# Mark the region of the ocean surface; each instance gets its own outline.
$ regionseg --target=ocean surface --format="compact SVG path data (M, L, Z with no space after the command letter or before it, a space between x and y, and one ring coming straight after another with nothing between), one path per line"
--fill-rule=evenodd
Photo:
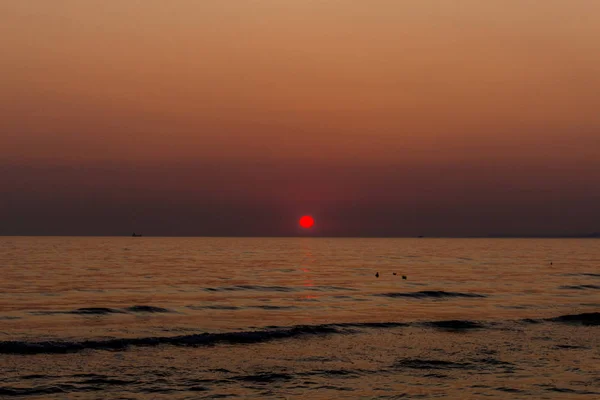
M305 398L310 399L490 398L505 399L600 399L600 239L354 239L262 238L0 237L0 398L87 399Z

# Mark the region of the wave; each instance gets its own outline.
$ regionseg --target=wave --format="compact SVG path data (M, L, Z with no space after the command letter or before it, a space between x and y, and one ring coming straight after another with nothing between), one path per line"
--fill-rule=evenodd
M478 363L494 366L514 366L514 364L509 362L502 361L491 357L486 358L474 359L472 360Z
M293 306L284 306L266 305L260 305L256 306L250 306L247 308L252 308L268 310L279 310L292 309L296 309L299 307Z
M568 273L564 274L560 274L563 276L580 276L591 277L600 278L600 274L596 273Z
M239 310L243 308L241 307L236 306L218 305L212 305L200 306L190 305L185 307L195 310L202 310L206 309L211 310Z
M567 289L578 290L595 289L600 290L600 286L598 285L587 285L583 284L585 285L578 285L564 286L560 286L559 289Z
M240 376L231 379L233 380L247 382L264 383L268 383L280 381L284 381L293 379L292 375L284 373L260 373L260 374Z
M169 313L173 311L164 308L145 305L136 305L124 309L130 312L141 313L139 312L146 313Z
M440 329L452 331L460 331L485 328L485 326L478 322L466 320L448 320L444 321L440 321L426 322L422 323L423 325Z
M20 388L0 387L0 396L35 396L48 395L62 393L66 393L75 389L71 385L67 385L61 384L62 385L43 386L28 388Z
M0 342L0 354L21 354L25 355L42 354L58 354L73 353L88 350L109 350L114 351L125 350L132 346L146 347L164 345L187 346L207 346L224 343L231 344L246 344L259 343L279 339L286 339L310 335L323 335L341 332L334 327L326 325L317 325L315 326L298 326L288 329L281 329L258 331L249 331L225 333L208 333L170 337L121 338L101 340L73 341L50 341L38 342L8 341Z
M74 310L62 311L38 311L32 312L32 314L39 315L70 314L79 315L108 315L113 314L136 313L168 313L173 311L164 308L145 305L135 305L123 309L119 309L103 307L85 307Z
M249 306L243 307L238 306L216 305L212 305L200 306L190 305L186 307L195 310L241 310L249 308L269 310L277 310L294 309L299 308L295 306L286 306L264 305Z
M545 319L547 320L545 321L564 323L585 325L586 326L600 326L600 312L596 312L592 313L586 313L571 315L565 315L554 318Z
M104 307L87 307L81 308L75 310L63 311L35 311L31 314L40 315L68 314L83 315L103 315L123 313L125 312L120 310Z
M314 286L312 287L303 287L304 290L313 291L359 291L359 289L351 288L347 287L333 286Z
M525 393L525 391L520 389L514 388L504 387L500 387L495 389L496 390L509 393Z
M567 388L562 388L554 386L547 384L540 384L542 385L537 385L543 388L547 391L562 393L566 393L584 395L596 395L600 394L600 392L595 392L584 390L578 390Z
M409 323L393 322L371 322L367 323L344 323L330 324L330 326L345 328L392 328L407 327L411 325Z
M213 292L221 292L244 291L274 292L287 292L310 291L326 292L329 291L358 291L358 289L345 287L333 286L323 286L301 287L277 286L246 285L238 285L234 286L208 287L203 289L204 291Z
M414 359L409 358L405 359L401 359L396 361L393 366L396 368L423 369L429 370L432 369L472 369L474 366L470 363L455 362L440 360Z
M559 345L554 346L554 349L577 350L586 349L590 349L588 347L573 345L563 345L559 344Z
M385 293L375 294L375 296L395 298L404 298L402 297L411 298L483 298L487 297L486 295L471 293L450 292L442 291L420 291L418 292L399 292Z
M530 324L539 324L545 321L538 319L526 318L519 321L525 323Z
M127 380L97 376L98 377L93 377L81 381L82 384L103 385L126 385L138 383L134 380Z
M474 358L466 360L454 361L434 359L406 358L400 358L395 361L391 368L398 369L435 370L447 370L458 369L469 370L488 371L492 370L497 371L501 371L507 373L514 371L514 364L491 358ZM426 376L440 377L445 378L446 376L435 373L431 373Z
M356 330L367 329L382 329L401 328L413 326L426 327L452 332L462 332L471 330L489 328L489 324L467 320L445 320L443 321L419 321L410 323L398 322L335 323L316 325L302 325L290 327L281 327L273 326L262 330L218 333L206 333L177 336L102 339L78 341L42 341L38 342L18 341L0 341L0 354L34 355L39 354L57 354L74 353L86 350L97 350L122 351L134 346L141 347L149 347L165 345L199 347L221 344L252 344L284 339L291 339L308 336L322 336L334 334L353 334ZM600 325L600 313L586 313L574 315L565 315L554 318L521 320L522 322L533 323L556 322L592 326ZM479 360L489 364L501 363L493 359Z
M394 322L372 323L346 323L296 326L289 328L274 327L264 330L223 333L207 333L170 337L119 338L100 340L72 341L46 341L40 342L8 341L0 342L0 354L19 354L24 355L47 354L57 354L74 353L86 350L98 350L123 351L133 346L146 347L163 345L186 346L194 347L221 344L252 344L281 339L290 339L305 336L320 336L332 334L344 334L353 333L352 328L361 329L391 328L406 327L411 324Z
M244 291L250 291L273 292L289 292L296 291L296 289L291 287L281 286L270 286L248 285L239 285L235 286L231 286L215 287L204 288L203 291L216 292Z
M99 376L98 377L77 382L73 384L68 384L44 385L22 388L24 387L0 387L0 396L20 397L25 396L41 396L62 394L64 397L67 393L78 392L88 392L105 390L107 385L113 385L117 386L134 384L138 383L137 381L125 380ZM52 378L49 376L44 376L44 378ZM192 387L186 390L193 390Z

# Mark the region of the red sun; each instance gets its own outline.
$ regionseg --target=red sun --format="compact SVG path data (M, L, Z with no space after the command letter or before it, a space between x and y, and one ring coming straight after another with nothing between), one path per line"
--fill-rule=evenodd
M306 216L302 216L299 221L299 225L303 228L307 229L313 227L314 223L315 223L314 218L308 215L304 215Z

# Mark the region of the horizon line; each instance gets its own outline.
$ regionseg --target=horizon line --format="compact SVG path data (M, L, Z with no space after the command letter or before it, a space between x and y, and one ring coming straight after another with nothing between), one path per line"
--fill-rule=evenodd
M385 235L379 236L375 235L361 236L350 235L346 236L342 235L331 236L311 235L279 235L275 236L247 235L150 235L135 236L138 238L237 238L269 238L274 239L281 238L324 239L595 239L600 238L600 233L595 232L590 234L575 234L539 235L516 235L508 234L486 235L433 235L429 236L425 235ZM13 235L7 234L0 234L1 237L82 237L133 238L131 235L97 235L93 234L85 235L35 234L17 234Z

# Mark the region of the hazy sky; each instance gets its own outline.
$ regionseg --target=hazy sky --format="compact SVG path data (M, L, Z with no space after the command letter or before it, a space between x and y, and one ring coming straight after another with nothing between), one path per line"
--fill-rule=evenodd
M150 235L292 235L298 233L297 218L306 212L316 217L315 235L485 235L491 233L552 234L600 231L600 1L596 0L200 0L0 0L0 234L130 234L133 230Z

